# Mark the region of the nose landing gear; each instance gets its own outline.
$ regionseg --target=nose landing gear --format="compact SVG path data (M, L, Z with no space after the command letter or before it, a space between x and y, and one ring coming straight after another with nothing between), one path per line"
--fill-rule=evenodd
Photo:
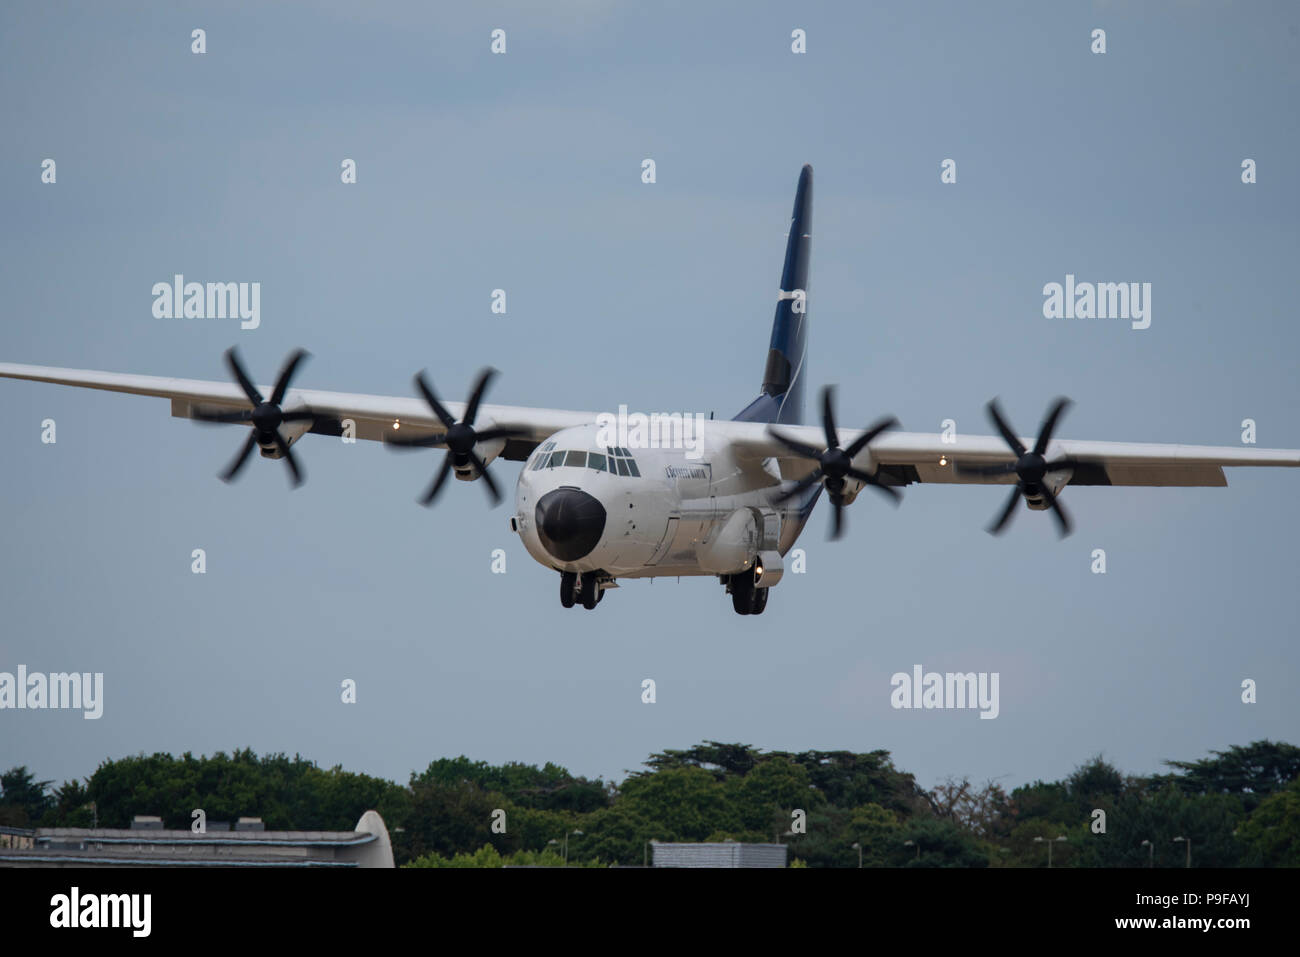
M599 586L599 572L585 572L581 574L565 570L561 573L560 592L560 600L563 608L570 608L579 602L588 610L594 609L603 598L605 589Z

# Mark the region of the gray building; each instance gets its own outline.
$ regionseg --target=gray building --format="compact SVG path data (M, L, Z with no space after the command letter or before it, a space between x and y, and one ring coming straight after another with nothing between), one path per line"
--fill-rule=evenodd
M0 825L0 849L13 848L29 848L34 846L36 833L35 829L29 829Z
M717 843L650 843L653 853L652 866L658 868L784 868L787 863L787 845L778 843L742 843L729 841Z
M0 867L263 867L322 868L394 867L394 861L388 832L380 814L367 810L353 831L267 831L258 818L241 818L232 828L228 823L210 822L203 834L187 830L164 830L160 818L137 817L130 829L38 828L23 846L7 847L0 843Z

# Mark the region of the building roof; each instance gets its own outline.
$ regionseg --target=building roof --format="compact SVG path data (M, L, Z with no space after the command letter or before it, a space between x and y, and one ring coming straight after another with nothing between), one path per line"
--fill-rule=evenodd
M366 832L326 831L218 831L198 834L189 830L139 830L121 829L41 828L36 831L37 845L72 842L131 845L213 845L319 847L337 847L361 845L375 841L378 835Z

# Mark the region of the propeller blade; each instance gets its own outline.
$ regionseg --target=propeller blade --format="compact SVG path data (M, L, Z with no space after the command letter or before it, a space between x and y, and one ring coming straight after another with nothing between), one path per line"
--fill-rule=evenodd
M239 358L236 347L232 347L224 353L228 367L247 397L253 405L259 405L263 403L263 398L246 373Z
M256 443L256 433L251 430L240 451L227 468L220 476L222 480L228 483L233 480L246 463Z
M1006 422L1002 414L996 398L988 402L987 409L988 413L995 426L1009 446L1015 451L1018 457L1025 455L1026 449Z
M845 451L850 458L854 458L859 452L884 431L898 427L900 423L893 417L888 417L880 420L872 426L862 435L857 438Z
M832 527L830 537L831 541L837 540L842 536L843 530L843 512L844 506L837 499L831 498L832 510Z
M1044 485L1043 493L1058 522L1061 539L1072 533L1072 523L1064 507L1050 490Z
M830 385L822 389L822 421L828 448L840 448L833 411L833 389Z
M1000 534L1010 520L1019 501L1021 494L1021 489L1018 483L1013 489L999 518L986 529L989 533L995 535Z
M429 448L441 446L447 441L445 433L429 435L411 436L395 436L385 432L384 442L387 446L398 448Z
M769 427L768 431L769 435L798 457L819 460L822 451L791 438L776 430Z
M269 402L274 405L279 406L283 400L290 382L299 364L310 355L304 350L298 348L285 362L278 377L271 397Z
M497 370L489 367L482 370L471 394L463 420L465 425L472 425L475 420L481 400L491 379L496 375Z
M1006 463L989 466L977 467L964 466L953 462L955 472L962 475L977 476L1000 476L1014 473L1016 469L1016 463Z
M892 486L877 482L872 482L868 484L873 488L885 494L896 507L901 503L903 496L899 490Z
M301 485L303 481L303 475L289 444L278 431L273 433L276 446L280 451L291 473L294 487Z
M479 471L481 480L483 481L494 506L498 504L501 500L501 494L495 482L492 478L486 464L477 454L471 451L469 457Z
M282 422L288 422L315 420L317 417L315 413L308 409L296 410L288 412L282 414Z
M442 464L438 473L423 497L419 500L421 504L427 507L436 499L452 469L451 455L444 456Z
M902 499L902 493L895 487L882 482L875 476L856 469L850 468L847 474L860 480L883 493L892 500L895 505L899 504Z
M801 493L821 479L822 474L820 469L814 469L811 473L800 480L792 487L773 496L770 501L774 504L784 501Z
M417 374L414 381L417 389L446 428L450 428L456 424L455 420L440 403L426 379L423 371Z
M235 423L247 421L251 418L252 410L247 409L230 411L193 407L190 416L199 421L214 423Z
M1034 452L1039 455L1044 454L1061 415L1071 404L1071 400L1063 397L1058 399L1048 414L1044 421L1034 447Z

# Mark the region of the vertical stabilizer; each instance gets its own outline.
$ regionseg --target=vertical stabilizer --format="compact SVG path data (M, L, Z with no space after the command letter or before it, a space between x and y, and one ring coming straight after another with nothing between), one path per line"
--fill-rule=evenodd
M811 248L812 206L812 166L804 165L799 177L769 347L764 370L760 396L736 416L737 420L797 424L802 422L803 416L807 324L808 320L808 277Z

